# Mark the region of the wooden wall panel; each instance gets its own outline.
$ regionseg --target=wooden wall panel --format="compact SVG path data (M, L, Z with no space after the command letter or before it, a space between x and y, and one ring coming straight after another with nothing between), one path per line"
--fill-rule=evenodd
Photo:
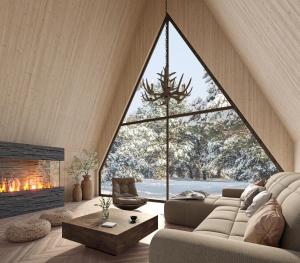
M135 32L145 0L23 0L0 0L0 127L0 140L5 141L64 147L67 163L73 155L82 149L97 150L102 127L114 94L115 78L120 75L131 46L131 40ZM67 176L63 176L62 180L66 188L66 199L70 199L73 181Z
M164 17L164 1L156 0L0 0L0 140L5 141L64 147L67 163L73 155L82 149L98 150L101 158L103 158L115 132ZM199 53L215 75L283 167L290 171L293 145L288 134L239 57L202 1L169 1L170 14L194 47ZM66 198L70 199L73 181L64 175L62 179L66 188Z
M206 3L222 28L259 84L262 90L279 116L293 138L295 142L300 142L300 124L299 120L300 110L300 92L299 92L300 80L300 1L296 0L274 0L270 1L262 0L207 0ZM300 157L295 150L295 168L300 166Z
M294 170L296 172L300 172L300 142L296 142L295 145L295 151Z
M293 141L288 132L266 98L262 91L237 53L206 5L204 1L196 0L169 0L168 11L170 15L194 48L204 61L231 98L279 163L285 170L293 170Z
M127 105L129 101L150 51L158 34L164 19L164 1L158 0L148 0L145 6L133 39L132 39L130 51L126 59L126 63L122 72L118 77L114 92L115 94L113 101L111 103L105 124L102 130L99 142L99 153L102 160L103 160L115 134Z

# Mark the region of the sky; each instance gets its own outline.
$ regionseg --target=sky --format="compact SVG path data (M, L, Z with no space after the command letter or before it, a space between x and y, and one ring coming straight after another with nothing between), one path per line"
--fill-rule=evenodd
M208 85L202 78L205 72L205 70L201 64L190 49L174 27L171 22L169 25L169 46L170 72L176 72L177 79L178 81L184 72L183 83L188 83L189 79L192 78L191 87L193 88L191 95L187 98L188 102L193 101L196 97L200 97L204 98L207 94L206 90ZM159 38L148 64L146 68L142 79L147 78L149 82L157 83L157 73L162 71L165 64L165 28L164 28ZM136 111L138 107L142 105L141 92L136 92L128 111L127 116L133 115Z

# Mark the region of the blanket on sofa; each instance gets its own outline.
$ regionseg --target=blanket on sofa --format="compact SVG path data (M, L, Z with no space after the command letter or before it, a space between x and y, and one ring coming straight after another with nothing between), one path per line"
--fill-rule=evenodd
M206 191L198 190L191 190L189 191L185 191L173 197L172 198L172 199L177 200L204 200L207 195L208 197L208 193L204 192Z

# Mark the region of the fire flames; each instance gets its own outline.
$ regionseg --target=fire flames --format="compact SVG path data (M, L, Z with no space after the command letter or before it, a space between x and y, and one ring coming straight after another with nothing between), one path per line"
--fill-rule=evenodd
M37 179L28 179L22 180L22 181L17 178L9 178L11 179L2 178L0 182L0 192L11 192L24 191L40 189L44 189L51 188L51 184L48 182L42 182Z

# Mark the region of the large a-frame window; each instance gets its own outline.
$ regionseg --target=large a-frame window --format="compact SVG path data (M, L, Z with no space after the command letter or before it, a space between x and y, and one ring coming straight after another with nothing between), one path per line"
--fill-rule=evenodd
M198 55L194 53L173 22L166 18L166 23L169 23L169 66L171 72L177 72L180 76L184 73L183 82L187 82L192 78L191 85L192 89L190 94L182 102L170 101L168 113L166 114L166 106L156 102L145 101L142 97L144 91L142 81L146 79L158 88L160 84L157 78L157 73L162 71L164 64L164 37L166 26L163 26L144 71L141 81L135 90L121 124L100 171L100 194L111 194L112 187L111 182L112 177L135 177L139 194L152 199L164 200L186 190L203 190L210 193L219 193L223 187L243 187L247 182L261 178L266 178L281 169L227 95L208 70Z

